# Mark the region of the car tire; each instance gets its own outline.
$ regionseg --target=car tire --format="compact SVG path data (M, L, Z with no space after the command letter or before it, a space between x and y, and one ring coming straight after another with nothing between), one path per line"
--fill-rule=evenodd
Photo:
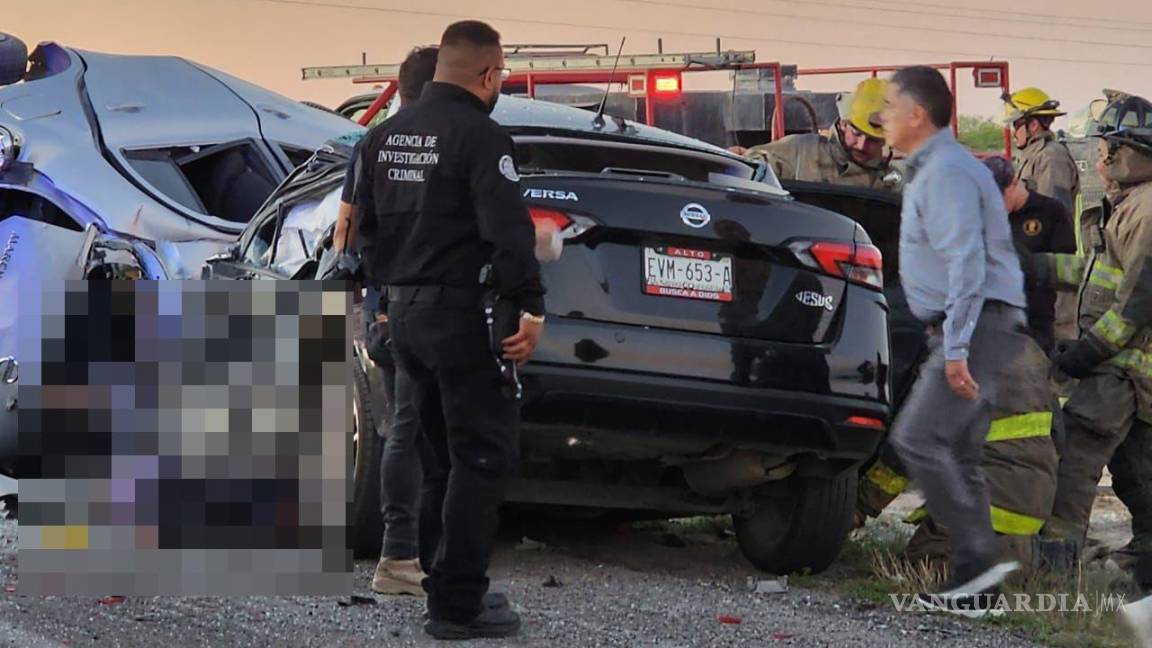
M0 86L13 84L21 80L25 75L28 64L27 58L28 54L26 44L16 37L0 32Z
M370 383L364 370L359 363L353 361L353 441L354 460L353 483L353 499L350 515L353 553L356 558L377 558L382 548L383 522L380 508L381 464L383 440L377 433L377 419L374 409Z
M851 530L851 522L856 498L857 470L847 470L832 478L804 478L796 480L797 496L789 498L763 498L757 500L754 511L750 516L733 516L734 529L740 550L756 568L769 573L783 575L805 571L812 573L822 572L838 557Z

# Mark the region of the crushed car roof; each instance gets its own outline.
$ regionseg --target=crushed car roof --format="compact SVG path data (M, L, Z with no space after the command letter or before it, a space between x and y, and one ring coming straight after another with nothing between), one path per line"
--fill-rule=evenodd
M212 144L245 139L259 139L315 150L328 140L361 127L335 115L317 110L212 69L178 57L113 55L78 50L45 42L31 56L33 73L27 81L0 88L0 124L14 131L23 144L20 158L86 207L107 229L153 240L232 239L245 225L179 208L170 201L159 200L125 160L122 152L135 148Z

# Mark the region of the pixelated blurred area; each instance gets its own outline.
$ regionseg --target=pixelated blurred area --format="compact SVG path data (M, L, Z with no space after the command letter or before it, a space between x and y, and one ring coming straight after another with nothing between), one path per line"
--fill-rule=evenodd
M44 284L22 292L17 334L26 359L21 364L18 473L20 478L19 592L36 595L133 595L344 594L351 590L351 560L345 524L350 490L348 483L351 330L349 293L319 282L70 281Z

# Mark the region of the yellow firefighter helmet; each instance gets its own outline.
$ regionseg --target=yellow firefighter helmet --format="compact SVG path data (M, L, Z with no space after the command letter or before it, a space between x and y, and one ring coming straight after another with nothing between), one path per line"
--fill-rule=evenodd
M1022 119L1033 117L1053 117L1062 116L1067 113L1058 109L1060 102L1052 99L1046 92L1038 88L1030 87L1018 91L1010 95L1006 94L1001 97L1004 103L1004 123L1008 126Z
M872 137L883 138L884 134L878 116L884 105L888 81L876 78L863 80L857 87L854 92L842 94L839 103L839 110L841 118L847 120L861 132Z

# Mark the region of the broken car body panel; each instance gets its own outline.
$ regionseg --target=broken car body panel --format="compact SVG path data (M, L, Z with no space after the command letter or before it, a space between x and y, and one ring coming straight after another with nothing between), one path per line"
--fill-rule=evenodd
M273 177L268 193L286 176L291 167L279 146L311 150L327 140L361 128L338 117L263 90L229 76L175 57L109 55L75 50L49 43L32 53L33 72L26 82L0 88L0 125L12 131L21 143L20 160L88 210L81 228L96 220L102 229L152 241L217 241L217 251L233 240L246 224L189 208L150 181L130 162L129 153L143 149L156 150L174 147L202 147L233 142L249 142ZM0 174L0 188L21 185ZM196 271L202 259L185 259L185 265Z
M0 171L0 303L16 307L0 309L0 372L23 363L25 385L38 353L19 341L39 339L16 328L39 322L40 282L94 278L157 279L197 277L205 259L231 246L248 222L203 210L203 193L219 183L222 204L237 196L250 205L249 218L293 168L287 152L312 151L325 141L365 129L337 116L304 105L225 74L176 57L110 55L77 50L45 42L29 56L30 69L23 82L0 87L0 126L17 141L19 157ZM0 386L0 473L15 474L18 376ZM236 153L217 165L205 163L214 148ZM164 161L173 149L187 161L188 170ZM255 166L267 176L252 183ZM183 200L173 196L183 187ZM192 186L207 182L208 189Z

